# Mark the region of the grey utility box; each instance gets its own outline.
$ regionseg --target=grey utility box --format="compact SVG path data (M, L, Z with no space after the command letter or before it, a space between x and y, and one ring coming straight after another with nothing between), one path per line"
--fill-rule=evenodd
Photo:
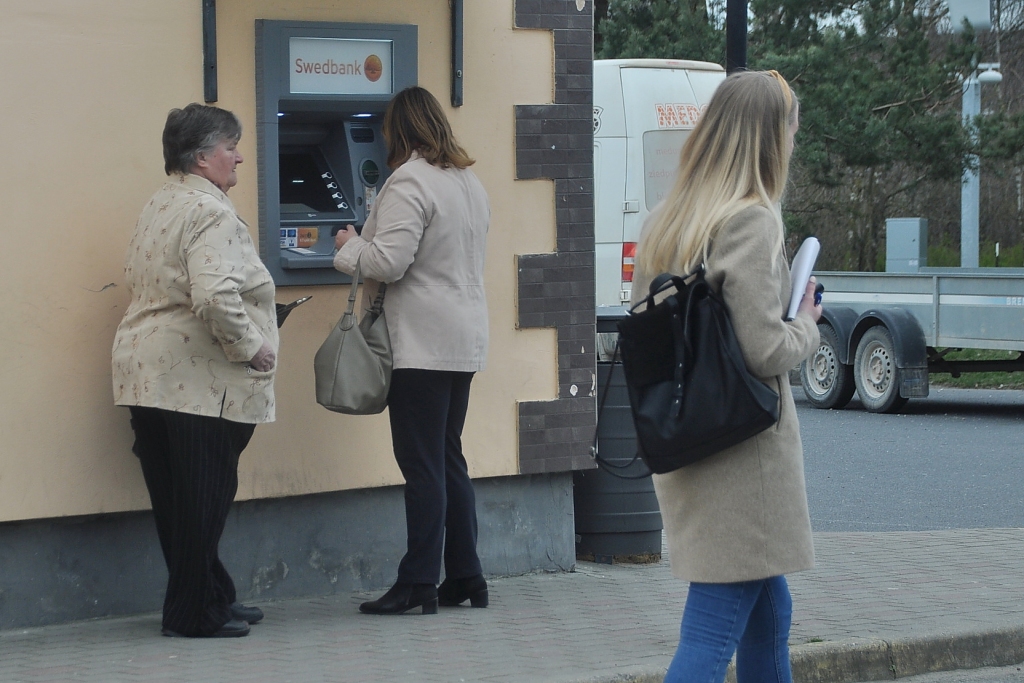
M903 273L916 273L921 268L927 266L927 245L928 221L924 218L891 218L886 220L886 272Z

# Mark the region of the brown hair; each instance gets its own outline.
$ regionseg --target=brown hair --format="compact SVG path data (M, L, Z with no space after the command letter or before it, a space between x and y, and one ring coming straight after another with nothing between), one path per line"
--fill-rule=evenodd
M414 86L401 91L389 102L383 119L382 130L388 150L387 164L392 170L404 163L415 150L432 165L444 168L454 167L464 169L475 162L457 142L441 105L431 93L422 87Z

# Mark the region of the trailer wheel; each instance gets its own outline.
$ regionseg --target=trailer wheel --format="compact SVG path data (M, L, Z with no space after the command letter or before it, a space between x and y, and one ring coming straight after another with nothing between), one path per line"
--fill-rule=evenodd
M893 339L888 329L880 324L868 329L859 342L855 356L854 373L857 392L863 405L869 412L880 413L888 413L897 412L908 400L900 395L901 373L896 363Z
M801 383L807 399L814 407L822 409L841 409L849 403L856 389L854 378L853 366L844 364L839 361L839 352L840 342L837 334L833 327L826 323L819 323L818 328L821 340L820 345L811 358L801 364Z

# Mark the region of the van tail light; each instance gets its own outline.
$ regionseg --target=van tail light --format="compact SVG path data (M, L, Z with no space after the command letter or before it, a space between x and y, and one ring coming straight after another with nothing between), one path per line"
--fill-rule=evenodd
M636 247L636 243L632 242L626 242L622 244L622 261L621 278L622 282L633 282L634 264Z

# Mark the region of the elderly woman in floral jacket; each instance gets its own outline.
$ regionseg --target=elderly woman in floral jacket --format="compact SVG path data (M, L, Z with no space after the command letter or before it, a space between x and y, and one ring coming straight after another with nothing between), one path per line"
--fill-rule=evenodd
M151 500L158 533L169 575L163 610L163 635L193 637L235 637L249 634L249 625L264 617L260 609L237 604L234 583L218 558L218 545L237 486L237 463L257 424L274 421L274 377L278 344L273 281L259 257L244 221L238 216L226 193L237 181L235 166L243 161L237 149L242 129L232 112L195 103L170 112L162 135L167 181L146 204L129 245L125 268L130 304L116 332L112 355L114 403L129 407L135 436L134 453L138 455Z

